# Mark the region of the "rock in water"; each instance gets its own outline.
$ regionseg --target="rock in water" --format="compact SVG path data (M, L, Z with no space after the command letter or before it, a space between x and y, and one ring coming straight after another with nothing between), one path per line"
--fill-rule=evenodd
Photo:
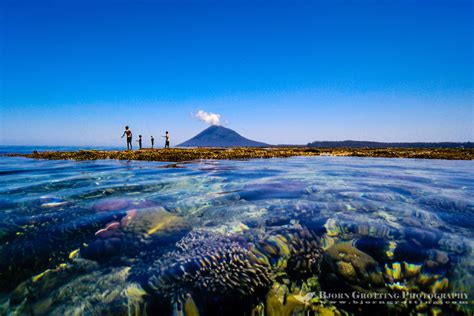
M168 245L172 245L183 237L187 233L191 230L191 225L187 220L180 216L169 212L162 207L153 207L127 211L128 216L121 221L123 236L123 250L132 255L138 250L149 253L153 253Z
M352 246L351 242L341 242L329 248L324 254L324 258L322 266L322 275L324 284L330 289L349 291L369 292L374 291L383 290L384 282L380 267L377 262L372 257Z
M133 257L141 252L148 254L151 252L159 251L161 246L172 244L178 240L187 233L191 229L189 223L183 218L167 211L161 207L153 207L149 208L137 209L128 210L120 222L116 221L110 223L95 233L97 239L81 249L81 255L86 258L97 261L103 261L107 260L111 257L124 253Z

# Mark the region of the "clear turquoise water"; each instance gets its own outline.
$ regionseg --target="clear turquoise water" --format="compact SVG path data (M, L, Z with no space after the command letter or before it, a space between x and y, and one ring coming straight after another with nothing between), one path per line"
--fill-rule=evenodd
M473 292L473 261L472 248L474 236L474 161L324 157L315 157L238 161L203 161L173 165L161 162L89 161L85 162L32 160L24 158L0 157L0 284L4 299L23 281L68 260L70 251L81 248L82 256L103 265L120 266L115 258L130 259L134 254L123 250L127 232L124 228L117 242L121 245L103 243L90 251L84 251L85 245L97 245L97 232L111 223L120 223L130 210L160 208L185 220L188 226L185 230L203 230L236 236L254 230L265 230L299 224L312 226L323 239L338 242L349 241L379 262L381 272L387 263L404 262L421 265L427 272L449 278L449 291ZM169 242L163 242L163 252L152 254L158 258L175 247L174 243L183 235L165 236ZM388 250L379 242L396 242L395 254L384 261L377 254ZM146 264L147 260L138 259L126 265ZM148 250L145 242L143 252ZM133 246L140 248L140 243Z

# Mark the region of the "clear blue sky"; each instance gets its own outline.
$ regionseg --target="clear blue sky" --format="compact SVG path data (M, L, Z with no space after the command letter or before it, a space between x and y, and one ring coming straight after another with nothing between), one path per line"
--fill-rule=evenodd
M0 6L0 144L33 145L121 145L122 126L129 124L134 133L157 138L167 130L171 131L172 145L190 138L207 126L192 116L199 110L220 114L224 123L249 138L270 143L305 143L316 140L435 141L474 141L474 14L473 1L450 0L348 1L155 1L132 0L124 1L69 0L47 1L2 0Z

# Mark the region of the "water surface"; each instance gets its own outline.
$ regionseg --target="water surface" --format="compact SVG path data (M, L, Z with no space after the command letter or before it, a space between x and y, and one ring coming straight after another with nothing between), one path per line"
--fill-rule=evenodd
M80 258L97 266L85 269L90 277L100 270L105 281L120 267L129 267L135 276L133 280L147 291L154 273L150 267L168 252L175 251L177 242L191 231L203 231L224 236L241 236L249 243L265 233L305 227L315 234L325 257L321 265L352 290L383 291L420 291L422 274L432 279L426 287L435 292L464 292L472 295L473 283L472 249L474 229L474 162L460 161L339 157L303 157L238 161L200 161L174 165L162 162L118 161L49 161L20 158L0 157L0 284L4 303L21 283L47 270ZM332 271L330 248L347 242L377 262L375 269L384 279L384 290L376 289L360 276L358 288L340 271ZM38 310L64 312L68 302L58 294L46 305L35 305ZM100 285L82 280L82 286L76 295L90 299L94 288ZM77 282L52 275L57 293L66 291L68 283ZM320 290L338 292L323 280L316 286ZM403 264L421 267L416 279ZM3 308L25 312L18 301ZM92 310L101 304L95 297L92 306L81 305L81 310ZM190 289L200 310L207 309L198 303L201 294ZM112 284L133 282L129 276L121 281L110 277ZM403 276L394 276L399 264ZM164 232L158 237L153 237L156 232ZM31 306L38 302L28 301Z

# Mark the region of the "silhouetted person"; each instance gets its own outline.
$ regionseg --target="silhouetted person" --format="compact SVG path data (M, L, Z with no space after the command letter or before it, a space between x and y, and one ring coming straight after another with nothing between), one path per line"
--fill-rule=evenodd
M155 137L151 136L151 147L153 150L154 146L154 138Z
M130 129L129 131L129 126L125 126L125 130L121 138L123 138L126 134L127 138L127 150L132 150L132 133Z
M170 137L168 131L166 131L166 135L162 137L165 137L165 148L169 148L169 143Z
M142 135L139 135L139 139L137 141L139 145L139 149L142 149Z

